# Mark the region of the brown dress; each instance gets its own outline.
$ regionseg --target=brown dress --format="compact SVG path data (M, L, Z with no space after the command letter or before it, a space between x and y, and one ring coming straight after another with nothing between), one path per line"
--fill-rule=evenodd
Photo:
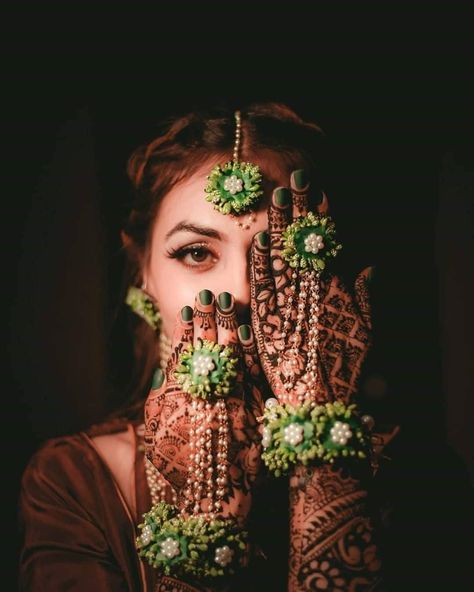
M197 589L169 578L157 578L157 572L140 560L135 547L139 517L151 507L151 500L144 470L143 448L138 437L135 438L135 490L136 516L132 515L109 468L96 449L91 437L127 430L128 425L122 421L97 426L88 431L48 441L32 458L23 476L20 500L20 519L23 541L20 563L20 590L31 592L87 592L116 592L189 591Z
M123 421L96 426L89 431L48 441L32 458L23 476L20 500L20 521L23 539L20 561L20 590L27 592L193 592L201 588L170 578L164 577L139 559L135 546L138 523L142 514L150 509L151 501L144 468L144 449L134 425L135 445L135 497L136 515L133 516L108 466L98 452L92 440L94 436L116 433L129 429L132 425ZM262 578L268 585L273 577L277 576L282 590L286 588L284 573L280 578L273 568L268 574L265 565L263 569L260 564L268 564L268 559L258 559L241 577L235 578L226 590L261 590ZM270 515L267 524L269 532L275 533L274 519ZM281 588L277 585L268 589L276 590Z

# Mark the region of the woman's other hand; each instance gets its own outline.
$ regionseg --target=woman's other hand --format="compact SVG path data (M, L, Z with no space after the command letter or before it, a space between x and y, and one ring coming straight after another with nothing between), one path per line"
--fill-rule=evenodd
M259 386L261 370L251 328L247 325L237 326L233 296L226 292L220 294L217 301L209 290L202 290L196 298L194 310L186 305L179 314L173 337L173 349L162 383L153 385L145 405L146 448L148 458L177 493L178 504L181 508L185 502L184 494L189 476L188 468L190 463L190 409L192 401L191 395L184 392L175 375L181 352L189 345L205 339L231 348L239 360L236 388L225 400L229 419L229 440L228 447L229 479L226 494L222 501L224 515L231 515L238 518L245 518L250 508L251 496L251 487L257 475L260 463L260 438L254 416L262 412L262 397Z
M268 214L269 233L256 234L252 247L251 260L251 304L252 324L262 367L276 397L280 397L285 391L283 385L283 365L288 362L288 344L293 336L287 333L286 339L282 336L285 310L292 279L293 270L282 256L283 246L282 232L296 219L308 213L310 184L306 181L304 170L291 173L290 189L281 187L274 190ZM338 277L322 274L320 308L318 324L319 334L319 349L318 372L322 389L320 393L320 403L337 399L347 402L356 391L361 366L367 354L370 342L371 319L367 285L371 274L371 268L366 268L356 277L354 295L349 292ZM308 344L308 321L306 317L298 349L297 365L293 369L296 374L293 388L290 394L290 401L297 404L298 396L307 390L306 371ZM317 208L317 213L325 215L329 206L325 194ZM297 312L295 304L290 318L295 320Z

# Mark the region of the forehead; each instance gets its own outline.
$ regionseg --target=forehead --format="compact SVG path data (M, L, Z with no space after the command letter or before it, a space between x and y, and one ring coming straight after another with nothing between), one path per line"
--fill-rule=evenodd
M237 218L233 216L223 214L214 209L213 205L205 199L205 189L207 182L207 176L210 172L213 164L201 168L195 174L176 185L164 196L160 204L155 225L154 234L159 234L162 239L177 224L183 221L197 223L202 226L213 228L226 235L243 236L245 231L240 230L235 223ZM267 226L267 208L270 200L271 188L264 183L264 194L253 211L256 215L256 221L249 230L252 235ZM243 221L246 217L245 213L238 217Z

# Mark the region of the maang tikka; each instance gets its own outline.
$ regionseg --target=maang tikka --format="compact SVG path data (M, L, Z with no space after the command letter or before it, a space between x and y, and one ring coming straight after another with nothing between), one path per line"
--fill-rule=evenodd
M261 185L262 176L258 166L249 162L239 162L239 155L241 136L241 112L236 110L235 115L236 128L233 155L233 160L221 165L216 165L207 178L208 182L205 190L206 194L205 199L214 204L214 208L222 213L237 216L248 211L258 200L264 194ZM246 223L236 219L236 224L243 229L249 229L251 223L255 221L255 214L250 212Z

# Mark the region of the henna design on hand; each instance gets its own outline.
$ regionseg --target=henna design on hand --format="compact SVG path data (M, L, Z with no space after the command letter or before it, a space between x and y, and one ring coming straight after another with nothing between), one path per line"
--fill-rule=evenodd
M364 590L377 590L381 584L381 565L374 540L372 522L366 511L366 492L359 481L342 469L328 464L314 469L308 469L299 465L290 481L290 552L289 591L298 591L322 589L342 592Z
M225 345L231 345L242 361L239 376L241 382L246 381L226 401L230 432L228 445L229 481L226 495L223 500L223 513L244 521L250 509L251 499L251 489L259 471L261 455L260 437L253 410L259 409L260 413L263 409L262 391L260 385L263 374L259 365L257 351L252 335L246 340L240 339L233 301L229 310L224 311L215 306L214 299L210 305L202 305L197 298L192 320L186 323L179 314L173 338L173 352L166 369L164 385L150 392L145 405L145 440L147 456L167 482L176 490L179 508L185 504L184 493L188 472L190 450L189 441L191 395L183 392L174 375L181 351L189 344L204 338ZM245 391L245 397L236 395Z
M251 254L251 305L252 323L262 367L276 397L283 393L282 377L284 365L289 363L285 341L282 337L285 305L290 291L292 270L282 256L283 245L282 233L293 220L291 212L297 217L308 211L309 183L303 192L292 185L292 202L288 199L287 205L278 205L277 193L280 189L275 190L268 213L270 245L263 244L256 238L253 243ZM368 352L370 341L370 308L367 285L370 274L370 267L359 274L355 282L354 296L349 292L339 278L334 277L321 281L321 295L319 321L319 347L318 374L320 378L320 402L342 399L347 402L356 391L362 364ZM302 332L290 336L296 338L299 352L294 369L295 373L295 386L292 398L307 390L304 376L306 371L308 323L305 318ZM323 201L317 211L327 211L327 198L323 193ZM296 307L291 313L290 320L296 320ZM278 363L279 355L282 361Z

